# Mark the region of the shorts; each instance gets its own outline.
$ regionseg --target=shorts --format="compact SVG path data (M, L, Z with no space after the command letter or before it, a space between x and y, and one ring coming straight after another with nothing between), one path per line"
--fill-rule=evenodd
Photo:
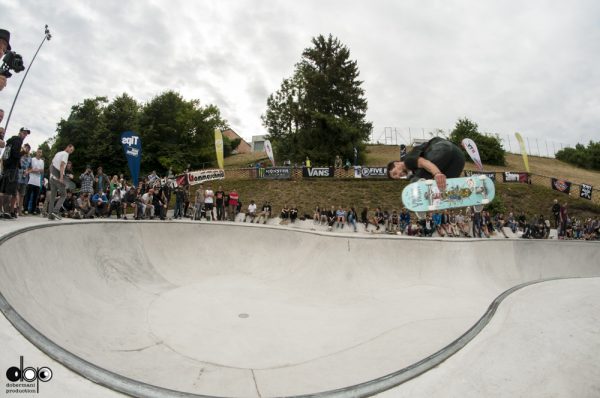
M205 203L204 206L207 211L211 211L213 208L213 203Z
M24 197L26 193L27 187L28 184L24 183L19 183L18 186L18 193L23 197Z
M6 169L0 181L0 193L8 195L13 195L13 196L17 194L18 184L18 169Z

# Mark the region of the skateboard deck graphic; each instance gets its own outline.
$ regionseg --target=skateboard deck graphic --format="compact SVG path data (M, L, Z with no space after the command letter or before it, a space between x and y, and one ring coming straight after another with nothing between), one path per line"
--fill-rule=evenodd
M495 187L493 181L486 176L482 175L469 176L471 177L449 178L446 182L446 190L441 193L434 180L423 180L412 183L405 187L402 193L402 201L405 207L414 212L423 212L465 207L486 205L492 201L495 195Z

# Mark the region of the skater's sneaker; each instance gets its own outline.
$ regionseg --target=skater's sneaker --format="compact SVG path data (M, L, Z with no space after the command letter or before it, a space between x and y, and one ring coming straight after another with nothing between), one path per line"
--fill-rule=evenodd
M55 219L60 220L62 220L62 217L57 213L52 213L52 215L53 215Z
M48 220L55 220L55 215L52 213L51 212L48 216Z

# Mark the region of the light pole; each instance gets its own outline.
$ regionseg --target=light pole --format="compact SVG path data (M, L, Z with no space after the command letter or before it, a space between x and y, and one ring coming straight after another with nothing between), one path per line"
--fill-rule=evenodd
M8 115L5 127L5 131L8 132L8 126L10 119L12 113L21 89L30 69L34 62L36 57L45 41L49 41L52 37L49 30L48 25L45 25L45 30L44 37L33 58L27 69L18 89L12 104Z

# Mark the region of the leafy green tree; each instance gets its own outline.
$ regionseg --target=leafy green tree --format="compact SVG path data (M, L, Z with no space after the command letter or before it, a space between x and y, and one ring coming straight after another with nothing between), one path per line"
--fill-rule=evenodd
M105 105L109 100L105 97L97 97L89 99L85 99L82 103L74 105L71 109L71 113L67 119L61 119L57 127L57 135L52 150L52 154L62 150L69 144L75 145L75 151L69 158L73 163L74 170L77 174L85 169L86 164L92 165L93 167L101 165L102 154L98 149L98 141L107 136L108 134L104 112Z
M568 147L561 150L556 153L555 157L560 160L582 168L600 170L600 142L596 142L590 141L587 147L582 144L578 144L573 148Z
M496 136L485 135L478 132L478 125L467 118L463 119L459 119L450 135L449 139L457 145L462 148L461 142L465 138L470 138L476 143L483 165L499 165L504 166L506 165L505 154L499 138ZM470 161L470 158L464 149L466 159Z
M98 158L99 164L103 165L105 172L111 176L128 171L127 159L124 155L120 138L122 133L126 131L133 131L139 134L139 112L140 106L135 99L125 93L114 99L104 110L104 114L107 131L107 135L98 139L97 144Z
M284 80L279 90L269 96L267 100L267 109L262 118L278 158L288 158L295 161L301 161L308 155L315 164L332 164L336 155L349 159L353 159L353 150L356 146L362 155L372 127L371 123L366 121L367 103L359 76L357 62L350 59L350 50L336 38L320 36L312 39L312 47L305 49L292 77Z

